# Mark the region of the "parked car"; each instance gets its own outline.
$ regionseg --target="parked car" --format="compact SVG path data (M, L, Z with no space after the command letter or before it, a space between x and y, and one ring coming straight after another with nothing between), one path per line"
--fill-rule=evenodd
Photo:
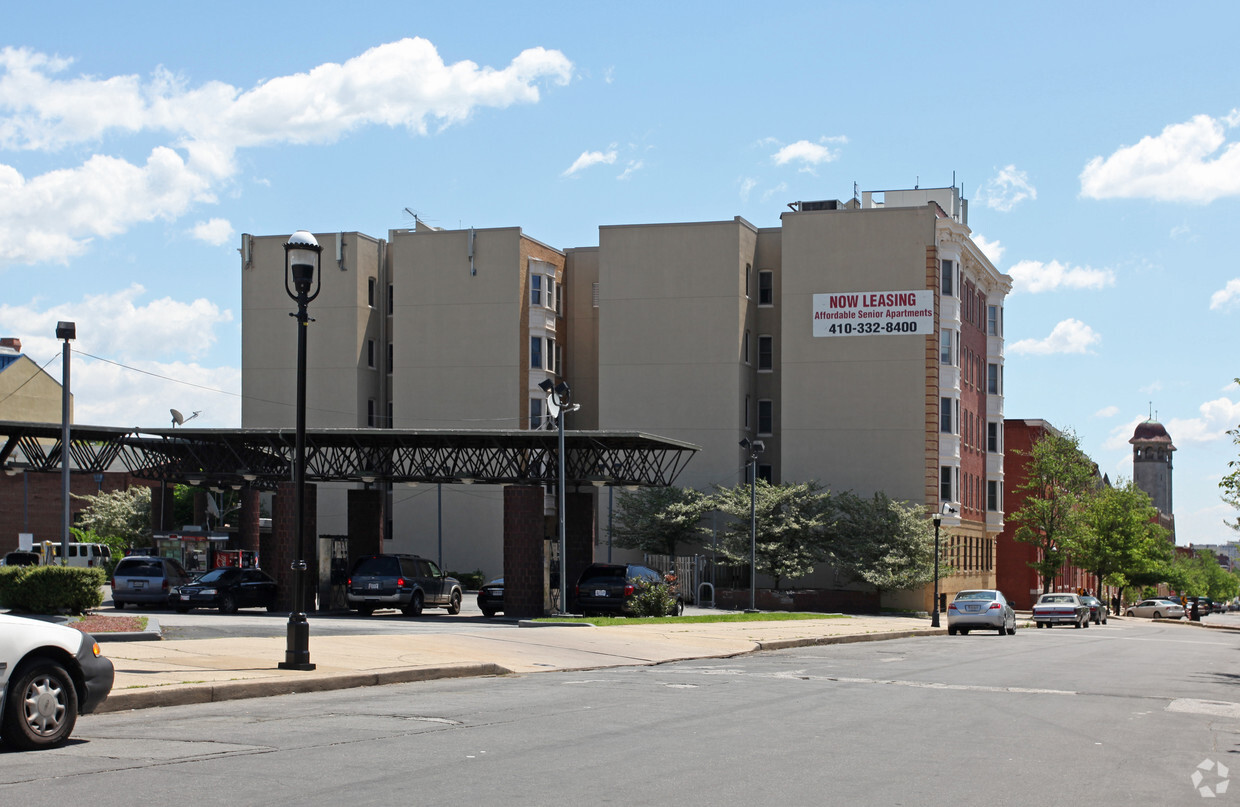
M0 614L0 740L19 749L39 749L63 744L69 737L79 715L93 712L108 696L114 680L113 664L100 654L99 645L91 636L73 628L32 619Z
M480 588L477 597L477 603L483 615L489 618L504 610L504 579L500 577L490 581Z
M1144 600L1135 605L1127 607L1125 614L1129 617L1134 617L1179 619L1185 617L1185 609L1177 602L1156 598Z
M361 556L355 563L347 579L346 596L348 606L367 617L377 608L399 608L406 616L419 616L425 607L444 607L452 616L460 612L463 595L462 587L458 580L441 571L433 561L413 555L391 554Z
M1096 625L1107 624L1109 611L1108 606L1103 603L1097 598L1090 595L1085 595L1080 598L1089 608L1089 619Z
M30 551L24 551L18 550L7 553L0 561L0 566L16 566L39 565L40 561L40 557L38 553Z
M1041 595L1032 608L1032 616L1038 628L1051 627L1057 624L1071 624L1076 628L1089 627L1089 608L1076 593L1047 593Z
M153 556L127 556L118 562L112 576L112 597L114 606L119 610L129 605L156 605L167 606L172 589L190 582L190 576L176 559Z
M580 576L574 590L576 609L584 615L597 614L611 614L622 615L630 612L630 601L642 584L656 584L665 582L663 575L651 568L635 564L616 564L596 563L587 567ZM678 597L670 615L680 614L683 610L683 603Z
M1016 614L1000 590L964 590L957 593L948 607L948 635L955 635L959 633L967 635L971 629L980 628L995 630L1001 635L1014 635L1016 631Z
M221 613L234 613L240 608L264 607L270 612L277 610L277 582L260 569L252 568L221 567L210 570L189 583L174 588L169 598L170 605L179 613L186 613L192 608L218 608Z

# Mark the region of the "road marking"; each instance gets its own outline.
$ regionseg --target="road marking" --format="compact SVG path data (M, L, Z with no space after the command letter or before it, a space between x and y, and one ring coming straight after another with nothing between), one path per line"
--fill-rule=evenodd
M1210 701L1195 699L1180 698L1171 701L1166 707L1164 711L1208 715L1236 719L1240 719L1240 704L1232 702Z

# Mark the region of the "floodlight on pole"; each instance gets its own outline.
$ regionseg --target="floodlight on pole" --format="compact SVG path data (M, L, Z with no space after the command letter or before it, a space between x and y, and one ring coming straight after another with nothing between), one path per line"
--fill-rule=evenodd
M69 342L76 339L76 324L71 321L59 321L55 333L57 339L63 340L62 357L62 419L61 442L62 490L62 516L61 561L67 565L69 556L71 514L70 501L70 471L69 462L70 454L71 386L70 382L71 348Z
M557 509L559 552L559 590L560 594L559 613L567 613L566 545L566 532L565 509L566 504L565 487L565 436L564 415L579 410L580 404L571 404L571 389L565 381L555 385L550 379L545 379L538 384L547 397L548 411L557 422L558 436L558 486Z

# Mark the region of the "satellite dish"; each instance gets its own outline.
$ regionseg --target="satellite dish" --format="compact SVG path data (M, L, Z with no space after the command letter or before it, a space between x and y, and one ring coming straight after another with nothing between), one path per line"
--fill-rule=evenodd
M187 421L192 420L200 415L201 411L195 411L188 417L186 417L178 410L174 408L170 410L174 429L177 425L182 425Z

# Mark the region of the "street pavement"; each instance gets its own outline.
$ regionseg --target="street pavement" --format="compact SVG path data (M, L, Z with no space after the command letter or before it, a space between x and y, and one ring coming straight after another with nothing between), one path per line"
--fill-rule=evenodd
M284 636L126 641L100 634L95 637L117 671L114 686L101 712L357 687L441 678L648 665L698 658L724 658L761 650L946 633L931 627L929 618L908 616L851 616L806 620L723 623L670 623L604 627L512 621L502 626L461 627L454 631L315 636L312 615L309 654L314 671L279 669L285 659L286 641Z

